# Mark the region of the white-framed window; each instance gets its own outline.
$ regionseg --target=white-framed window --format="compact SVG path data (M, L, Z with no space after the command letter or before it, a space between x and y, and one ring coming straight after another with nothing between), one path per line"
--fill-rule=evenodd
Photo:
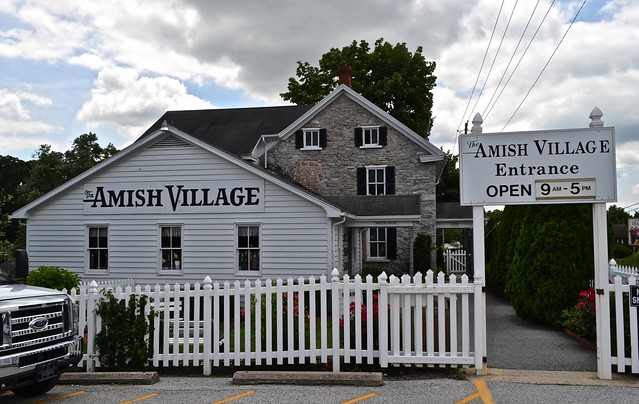
M326 147L327 137L327 130L324 128L303 128L296 131L296 136L295 140L296 148L302 150L320 150Z
M108 230L108 226L104 225L90 225L87 227L88 243L87 253L88 255L88 270L93 271L103 271L108 270L109 266Z
M320 130L313 128L311 129L303 129L304 144L303 149L320 149Z
M387 259L387 244L388 240L386 228L370 228L368 234L369 234L368 249L368 257L371 259Z
M355 146L362 148L381 148L387 144L387 127L383 126L378 126L369 125L365 126L360 126L355 129Z
M259 273L261 268L261 256L260 252L261 240L261 226L258 224L236 224L236 246L237 270L244 273L249 272Z
M386 195L386 166L366 166L366 179L367 195Z
M379 127L377 126L370 127L362 127L362 147L380 146L379 137Z
M358 167L356 168L357 195L395 195L395 166L377 165L372 166Z
M172 225L160 225L159 231L160 233L160 247L159 251L160 255L160 267L162 271L181 271L183 267L183 254L182 231L182 226L180 225L170 224Z

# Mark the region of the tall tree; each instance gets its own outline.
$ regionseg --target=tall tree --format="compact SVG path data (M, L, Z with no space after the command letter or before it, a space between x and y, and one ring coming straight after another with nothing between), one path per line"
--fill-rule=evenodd
M627 225L630 215L622 208L615 205L611 205L608 209L607 213L607 217L608 225L611 226L616 224L620 224Z
M64 175L66 180L70 179L85 171L105 159L115 154L118 150L110 143L104 148L99 145L97 134L90 132L87 134L83 134L76 138L73 142L72 148L64 153Z
M436 196L437 202L460 202L460 187L459 168L458 163L459 159L459 155L453 155L447 152L447 161L441 176L436 186Z
M104 148L99 145L96 134L90 132L86 134L82 134L73 141L72 148L63 153L52 150L51 145L41 145L34 155L34 159L31 163L29 174L19 190L21 202L28 203L85 171L105 159L116 153L117 149L110 143Z
M425 138L429 136L433 119L431 110L433 102L432 90L435 86L436 78L433 74L436 62L427 62L422 54L422 47L418 47L414 53L410 52L405 43L391 44L381 38L376 41L372 50L367 42L363 40L358 43L354 41L349 45L341 49L333 48L322 56L318 68L306 62L298 61L296 72L297 78L290 78L287 92L280 94L283 99L298 104L311 104L319 101L333 90L337 84L336 74L338 66L350 66L352 70L352 88L363 96Z

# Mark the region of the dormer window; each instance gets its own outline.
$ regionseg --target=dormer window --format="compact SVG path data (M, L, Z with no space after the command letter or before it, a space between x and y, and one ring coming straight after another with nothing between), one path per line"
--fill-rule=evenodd
M355 128L355 146L362 148L378 148L383 146L387 144L387 128L383 126L363 126Z
M320 150L326 147L326 142L327 134L326 129L320 128L304 128L296 131L296 148L303 150Z

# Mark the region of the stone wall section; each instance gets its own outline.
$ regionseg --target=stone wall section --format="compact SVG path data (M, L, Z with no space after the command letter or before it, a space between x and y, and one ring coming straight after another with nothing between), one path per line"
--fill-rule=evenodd
M321 195L357 195L357 183L356 172L357 168L369 165L386 165L395 167L395 195L404 195L417 193L421 195L421 223L414 230L415 237L418 233L430 234L435 239L435 182L436 168L434 163L421 164L418 157L428 152L345 95L342 95L308 121L304 128L325 128L327 132L327 146L321 150L304 150L296 149L294 135L279 143L267 153L268 159L268 168ZM360 148L355 146L354 128L368 125L388 126L387 145L380 148ZM400 273L408 271L409 231L405 228L399 228L397 248L398 260L388 263L371 263L393 273Z

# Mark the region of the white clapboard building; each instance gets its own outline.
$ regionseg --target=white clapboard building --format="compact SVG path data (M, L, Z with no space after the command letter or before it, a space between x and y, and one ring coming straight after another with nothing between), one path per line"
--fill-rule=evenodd
M168 111L132 145L12 214L27 225L27 250L30 270L43 265L62 267L80 274L83 279L132 278L139 283L201 282L206 275L215 280L292 277L329 274L333 267L344 273L407 272L414 270L412 243L419 232L435 237L435 185L445 162L445 154L344 84L315 105L254 108Z

